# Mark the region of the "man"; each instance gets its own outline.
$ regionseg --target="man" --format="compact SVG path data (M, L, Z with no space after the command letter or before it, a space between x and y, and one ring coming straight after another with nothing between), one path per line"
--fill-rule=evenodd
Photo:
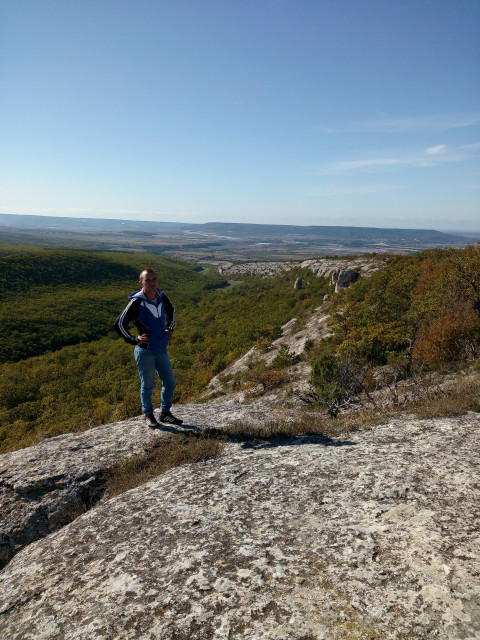
M140 273L139 285L143 288L129 296L130 301L115 323L115 329L124 339L127 343L135 345L134 353L141 381L141 397L142 407L147 425L153 428L161 426L155 418L152 400L153 391L156 385L155 380L155 370L162 382L161 408L160 421L174 425L181 425L182 421L174 416L170 410L176 382L171 363L167 351L167 347L171 339L175 321L175 310L167 296L158 287L158 274L152 269L146 269ZM138 337L132 336L128 329L128 325L133 319L138 331Z

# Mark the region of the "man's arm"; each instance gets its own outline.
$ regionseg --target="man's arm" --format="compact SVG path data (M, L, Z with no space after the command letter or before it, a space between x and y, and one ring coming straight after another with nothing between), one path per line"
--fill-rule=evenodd
M138 298L134 298L129 303L116 320L114 327L117 332L127 343L135 345L139 344L139 339L131 334L128 329L128 326L132 320L136 318L138 312L139 300Z
M172 332L174 328L175 324L175 310L173 305L166 294L163 292L163 302L165 309L165 322L166 330Z

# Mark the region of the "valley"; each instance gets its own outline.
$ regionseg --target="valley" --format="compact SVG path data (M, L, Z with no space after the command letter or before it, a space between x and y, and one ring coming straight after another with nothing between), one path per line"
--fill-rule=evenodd
M469 236L432 230L410 229L386 229L363 227L277 225L225 223L188 224L184 223L78 218L59 218L55 217L0 214L0 251L2 242L10 242L48 246L136 252L143 251L180 258L191 261L207 260L248 261L295 261L324 256L355 255L366 253L393 254L400 253L410 254L425 249L451 246L459 248L480 239L480 233Z

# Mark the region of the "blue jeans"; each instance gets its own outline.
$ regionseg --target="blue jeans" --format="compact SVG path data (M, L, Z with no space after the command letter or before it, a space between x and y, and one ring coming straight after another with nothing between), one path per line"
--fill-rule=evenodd
M176 381L171 363L166 348L150 349L143 348L136 346L134 352L136 362L141 380L141 395L142 409L146 416L153 413L152 394L156 385L155 378L155 370L162 381L161 408L161 412L165 412L169 411L172 405L172 399L174 391L176 385Z

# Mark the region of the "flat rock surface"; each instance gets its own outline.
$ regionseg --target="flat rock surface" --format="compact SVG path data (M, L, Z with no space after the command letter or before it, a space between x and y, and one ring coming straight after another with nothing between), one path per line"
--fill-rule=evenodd
M89 509L101 496L103 474L119 460L140 454L156 439L164 434L176 430L166 425L160 430L151 430L146 426L142 415L132 419L95 428L84 432L67 434L47 439L34 446L0 456L0 566L4 565L16 551L29 543L57 530ZM176 413L184 419L186 428L221 427L235 420L263 421L275 414L269 407L255 406L221 406L211 402L210 405L181 405Z
M65 527L20 551L0 574L0 639L5 640L79 639L130 640L284 639L289 640L343 639L463 639L480 637L480 574L479 492L480 415L472 413L460 418L428 420L399 419L337 441L304 436L277 446L230 445L222 458L175 468L144 485L96 506Z

